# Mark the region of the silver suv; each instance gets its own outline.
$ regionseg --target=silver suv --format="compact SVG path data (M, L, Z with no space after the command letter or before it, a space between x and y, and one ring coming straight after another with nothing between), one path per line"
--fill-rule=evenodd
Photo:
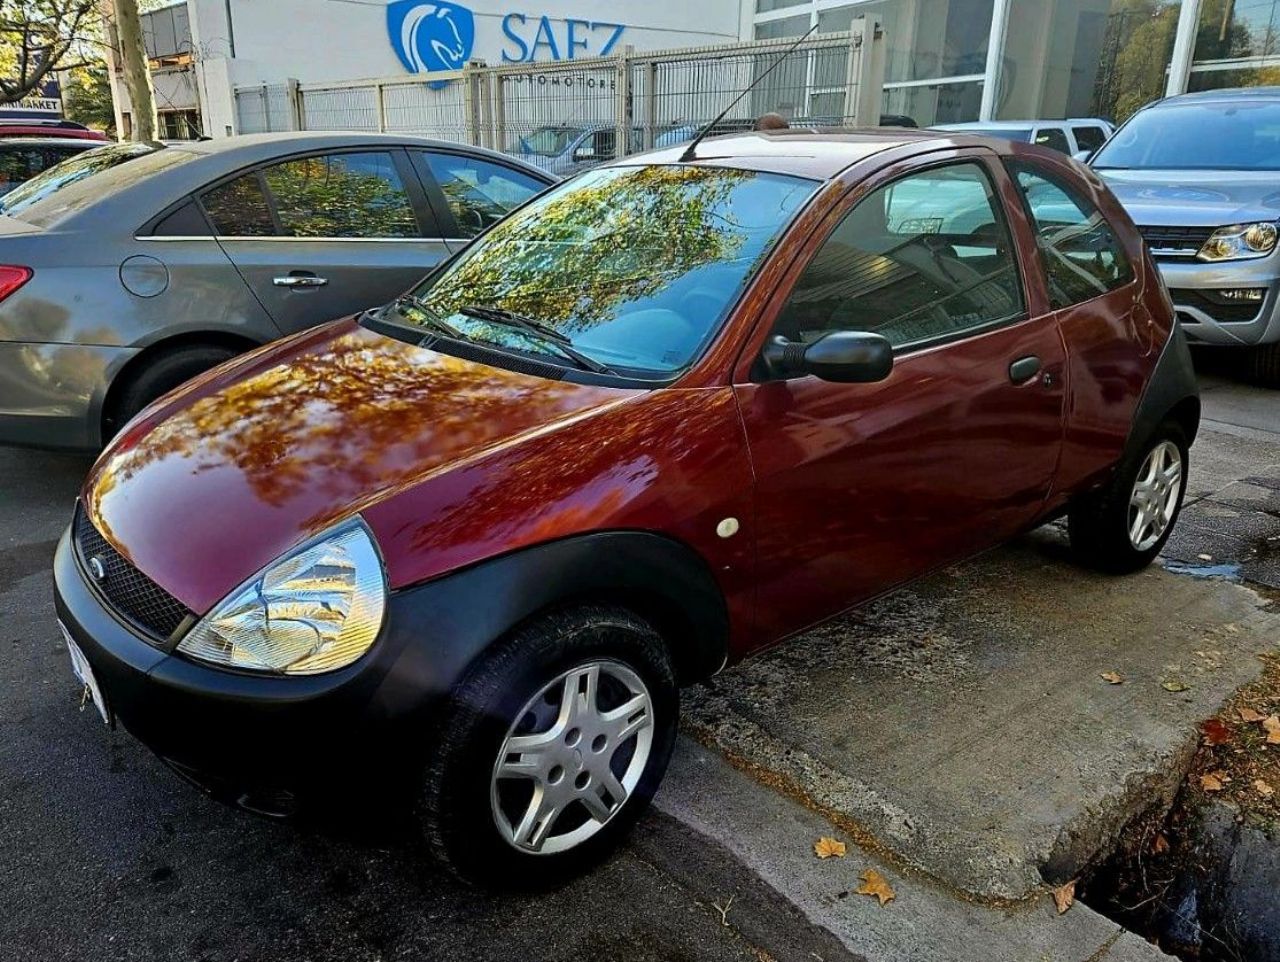
M1186 335L1194 342L1240 349L1246 372L1260 383L1280 388L1280 255L1277 251L1280 212L1280 88L1247 88L1187 94L1160 101L1136 113L1089 161L1118 197L1142 232L1159 265Z

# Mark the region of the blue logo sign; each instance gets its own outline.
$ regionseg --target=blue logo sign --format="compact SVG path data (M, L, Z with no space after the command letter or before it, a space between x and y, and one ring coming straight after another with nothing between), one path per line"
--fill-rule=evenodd
M420 73L463 69L471 56L475 41L475 20L471 10L446 0L393 0L387 7L387 25L391 43L398 57L408 71Z

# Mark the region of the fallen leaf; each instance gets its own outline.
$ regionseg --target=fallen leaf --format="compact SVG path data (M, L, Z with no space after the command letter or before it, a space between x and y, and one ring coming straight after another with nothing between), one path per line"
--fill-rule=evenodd
M1208 745L1221 745L1230 741L1232 737L1232 732L1224 723L1217 719L1210 719L1202 723L1201 730L1204 737L1204 743Z
M1112 685L1119 685L1124 682L1124 678L1119 673L1112 671L1100 673L1100 677Z
M1152 852L1157 855L1163 854L1169 851L1170 845L1167 837L1162 833L1157 833L1152 844Z
M1269 744L1280 744L1280 716L1273 714L1264 719L1262 724L1268 735L1266 741Z
M878 898L880 905L883 906L896 898L896 894L885 878L876 869L867 869L859 877L862 883L854 890L856 894L872 896Z
M1059 915L1063 914L1071 908L1075 900L1075 895L1076 881L1073 880L1058 888L1052 890L1053 899Z
M1253 785L1256 791L1265 797L1271 797L1274 793L1274 789L1264 780L1259 779L1254 781Z
M1162 683L1162 688L1168 692L1175 693L1189 691L1191 687L1179 680L1167 680Z
M1221 771L1203 774L1200 778L1200 784L1202 789L1207 792L1217 792L1223 790L1228 779Z
M1267 716L1248 707L1244 707L1239 710L1239 715L1242 721L1250 724L1264 722Z
M814 851L816 856L820 859L825 859L831 857L844 857L848 848L844 842L828 837L821 837L814 843Z

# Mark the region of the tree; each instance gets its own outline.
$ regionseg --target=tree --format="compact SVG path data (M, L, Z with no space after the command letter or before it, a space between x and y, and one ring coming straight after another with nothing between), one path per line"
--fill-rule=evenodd
M55 71L82 66L92 57L88 47L92 39L97 0L0 0L0 103L12 103L36 93Z
M139 12L138 0L112 0L114 19L112 35L117 47L119 62L131 102L132 138L137 141L151 141L157 138L159 125L148 59Z
M112 92L105 64L97 63L89 66L77 68L64 75L63 92L64 111L68 119L105 132L110 136L114 136L115 121Z

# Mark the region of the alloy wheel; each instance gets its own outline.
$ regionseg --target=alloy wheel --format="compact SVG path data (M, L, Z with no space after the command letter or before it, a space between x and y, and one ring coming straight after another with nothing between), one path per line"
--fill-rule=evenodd
M1180 449L1173 441L1165 440L1153 448L1144 460L1134 484L1129 503L1128 532L1131 545L1139 552L1147 551L1157 544L1170 525L1177 510L1183 483L1183 461Z
M653 701L642 679L628 667L613 660L593 660L571 668L548 683L524 705L506 735L493 768L490 793L493 818L505 841L521 851L534 854L552 854L569 850L595 835L620 811L641 778L651 754L654 734Z

